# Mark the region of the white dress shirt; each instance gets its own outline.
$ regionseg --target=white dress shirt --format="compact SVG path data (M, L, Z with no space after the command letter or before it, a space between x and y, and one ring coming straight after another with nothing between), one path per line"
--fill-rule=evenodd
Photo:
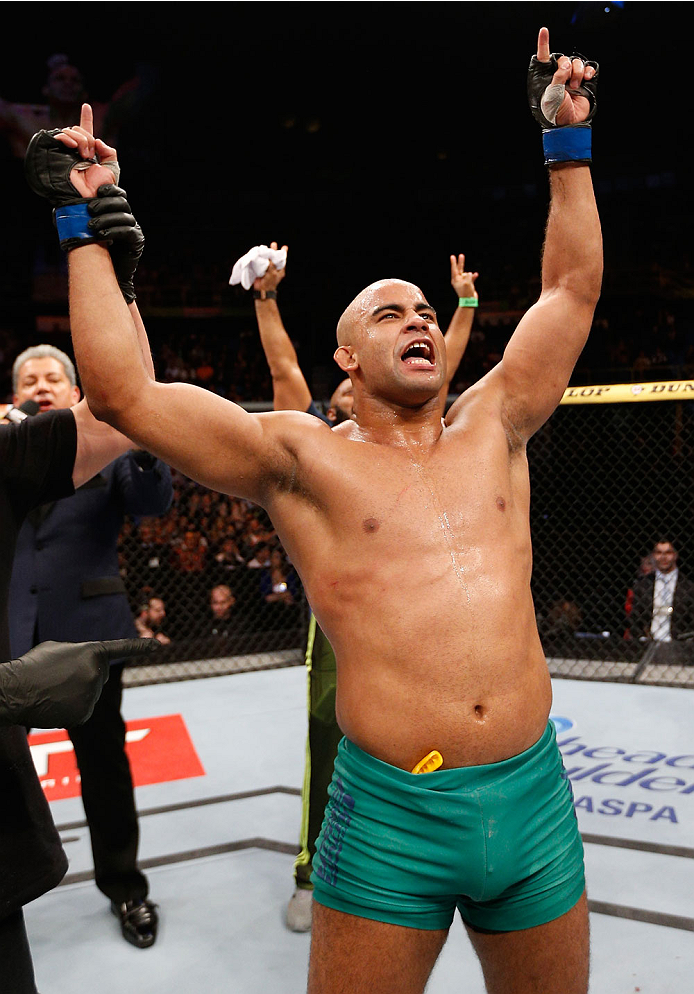
M671 641L671 625L674 595L678 576L678 570L676 567L671 571L664 573L656 569L655 575L652 618L650 631L651 637L655 640L667 642Z

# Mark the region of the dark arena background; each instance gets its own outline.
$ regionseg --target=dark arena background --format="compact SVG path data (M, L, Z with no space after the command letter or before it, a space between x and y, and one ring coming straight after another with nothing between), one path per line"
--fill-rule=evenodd
M630 590L658 538L674 542L682 574L694 574L692 477L694 345L690 165L680 3L606 3L385 4L133 4L42 8L41 24L30 5L18 5L19 30L6 42L0 74L0 120L7 122L7 105L42 105L50 58L61 52L81 70L89 100L106 106L107 137L117 143L124 185L148 241L135 283L160 379L187 379L257 410L271 407L272 389L248 291L227 285L233 262L253 245L277 240L290 246L287 276L280 289L281 312L315 399L325 404L339 378L332 359L336 319L358 289L380 277L399 276L421 285L446 325L455 307L447 257L463 251L478 276L480 304L468 349L452 383L455 396L495 365L522 312L537 298L547 193L538 129L526 106L525 73L541 24L549 26L552 49L585 54L602 66L594 131L594 179L605 239L605 280L592 334L571 381L578 402L563 405L530 444L535 599L541 636L555 676L692 686L694 651L686 637L663 647L641 636L630 625ZM157 667L132 667L131 682L165 681L302 662L308 611L298 579L286 561L287 602L267 603L266 561L279 544L264 511L176 477L174 507L164 519L128 520L121 539L121 571L136 616L165 635L167 644ZM0 330L0 402L10 401L12 358L26 346L48 341L69 352L66 273L47 207L27 190L16 145L5 123L0 131L3 218ZM234 624L216 627L208 606L213 586L231 589ZM615 403L590 387L622 384Z

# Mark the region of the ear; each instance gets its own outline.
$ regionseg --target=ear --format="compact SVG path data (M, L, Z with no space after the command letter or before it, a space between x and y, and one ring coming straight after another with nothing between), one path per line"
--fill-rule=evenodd
M355 370L359 367L358 359L351 346L344 345L338 347L334 354L334 360L345 373Z
M72 388L72 394L73 402L72 406L74 406L80 401L81 397L81 393L79 388L80 387L76 386Z

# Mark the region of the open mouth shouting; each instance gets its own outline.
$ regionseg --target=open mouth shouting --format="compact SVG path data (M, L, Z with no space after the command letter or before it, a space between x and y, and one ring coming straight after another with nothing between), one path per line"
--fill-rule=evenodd
M401 361L409 366L416 366L430 369L435 367L436 363L434 351L432 343L426 339L420 339L410 343L401 356Z

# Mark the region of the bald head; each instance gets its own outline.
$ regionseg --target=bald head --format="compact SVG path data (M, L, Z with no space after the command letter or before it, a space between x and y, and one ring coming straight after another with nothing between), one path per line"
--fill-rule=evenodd
M360 292L347 307L339 319L337 327L337 341L339 346L355 344L355 336L358 337L361 320L375 308L387 302L387 290L392 287L408 288L413 289L424 299L421 290L409 282L397 279L384 279L373 283Z
M338 344L334 357L341 370L350 377L353 385L353 411L360 407L362 397L369 397L401 406L419 406L437 396L445 377L446 363L445 348L434 310L416 285L400 279L383 279L368 286L349 304L340 319L337 330ZM427 355L403 357L418 339L417 335L426 341L423 347Z

